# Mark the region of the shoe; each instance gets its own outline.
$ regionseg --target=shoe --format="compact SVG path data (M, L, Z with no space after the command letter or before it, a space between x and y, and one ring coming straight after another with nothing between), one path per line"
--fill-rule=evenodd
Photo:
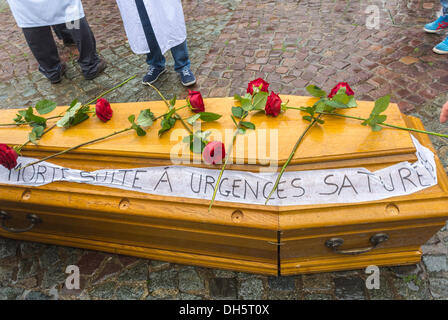
M185 67L179 72L181 79L181 83L185 86L190 86L195 84L196 83L196 79L189 67Z
M433 51L438 54L448 54L448 37L446 37L444 41L443 41L433 48Z
M107 65L106 61L102 58L100 58L100 62L98 63L97 70L95 73L88 75L84 75L84 78L87 80L92 80L95 78L106 69Z
M62 81L62 78L66 72L66 67L67 69L66 63L61 63L61 69L58 77L52 78L54 79L49 79L52 84L56 84Z
M156 82L161 75L166 72L166 68L161 69L153 67L154 66L149 66L147 74L144 77L142 81L142 82L144 85L148 85L153 83Z
M437 33L443 30L444 29L448 28L448 15L443 15L433 22L425 25L424 30L429 33Z

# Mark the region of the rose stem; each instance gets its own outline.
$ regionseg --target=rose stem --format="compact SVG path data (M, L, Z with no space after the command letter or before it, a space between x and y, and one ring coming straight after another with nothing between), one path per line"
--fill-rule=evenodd
M102 93L97 97L96 98L91 100L87 103L82 106L86 106L92 103L105 95L122 86L137 76L138 75L134 75L118 85ZM42 133L41 137L51 130L56 127L56 124L55 124L46 130ZM31 142L31 140L29 140L20 146L18 150L20 150L25 146ZM62 117L65 112L57 116L55 117Z
M308 126L299 138L294 146L292 151L289 157L283 166L277 178L273 188L266 200L265 204L267 204L275 190L277 189L278 185L283 174L295 154L295 153L305 136L308 131L316 124L318 120L322 115L320 113L317 118L313 118L313 120Z
M32 165L36 164L49 159L68 152L86 145L101 141L113 136L127 131L133 128L132 127L118 131L115 132L106 136L80 144L74 147L64 150L60 152L44 158L29 164L18 170L20 170ZM154 121L166 115L168 113L166 113L153 119ZM183 106L175 110L179 110L186 107L187 106ZM54 126L48 129L47 131L51 130L55 125Z
M4 124L0 124L0 126L13 126L28 125L32 123L35 123L33 122L27 122L23 123L14 123ZM63 116L59 115L57 116L55 116L44 119L46 120L50 120L58 118L60 118Z
M163 95L156 87L151 84L147 83L150 87L154 89L163 100L170 111L170 105L169 103ZM179 119L183 125L187 130L190 134L193 134L192 130L191 130L180 116L175 112L174 114L176 115L177 119Z
M403 127L385 123L381 123L377 125L379 125L408 131L409 131L437 136L441 137L448 138L448 135L422 130L410 128ZM362 121L368 120L364 118L347 115L335 113L323 112L315 112L325 115L329 115L347 118L354 119ZM302 111L306 111L305 108L301 107L298 108L294 107L287 107L287 109L293 109Z
M232 141L229 147L228 152L226 155L224 163L222 167L215 186L212 199L211 200L208 210L210 212L215 199L220 182L225 169L233 149L233 146L236 140L240 126L241 123L248 114L246 111L242 118L241 117L237 125L235 126L237 127L233 135ZM232 120L234 120L233 118L232 116Z
M101 137L78 145L54 154L46 157L37 161L30 163L23 167L16 170L18 171L47 160L66 153L78 148L91 144L96 142L101 141L116 135L123 133L132 129L131 127L127 128L119 131L117 131L106 136Z

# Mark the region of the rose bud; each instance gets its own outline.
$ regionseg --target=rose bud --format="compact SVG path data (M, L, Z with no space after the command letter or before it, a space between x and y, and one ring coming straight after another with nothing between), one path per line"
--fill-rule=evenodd
M99 119L104 122L105 122L109 121L112 117L113 111L111 107L109 102L105 99L101 98L97 100L96 107L96 114Z
M265 107L265 111L266 115L270 115L274 117L278 116L280 114L281 110L282 101L279 96L272 91L270 95L268 97L267 102Z
M260 91L264 92L268 92L269 83L268 83L264 80L260 78L258 78L248 83L247 92L248 94L249 92L252 96L254 93L254 86L258 88L261 86L261 87Z
M191 110L195 113L204 112L205 110L205 108L202 96L200 92L199 91L195 91L189 90L187 101L189 103Z
M339 82L331 91L329 95L328 94L328 98L332 98L335 94L336 95L339 90L339 89L344 88L346 89L346 94L349 96L353 96L354 94L354 92L346 82Z
M16 167L17 165L17 161L18 155L16 151L5 144L0 144L0 164L10 170Z
M219 141L213 141L209 143L208 143L204 149L202 155L203 158L205 163L210 164L221 164L223 159L225 156L225 147L223 143Z

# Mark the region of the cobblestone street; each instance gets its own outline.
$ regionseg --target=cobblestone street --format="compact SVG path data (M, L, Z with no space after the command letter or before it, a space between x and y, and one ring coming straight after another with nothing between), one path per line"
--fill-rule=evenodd
M440 108L448 98L448 56L433 54L432 49L445 35L427 34L423 31L424 24L436 18L440 8L439 0L390 0L386 1L336 0L183 0L191 64L199 82L192 89L201 91L203 97L224 97L245 92L249 81L261 76L271 84L270 89L281 94L307 95L304 87L313 83L328 91L339 81L348 82L355 92L358 100L373 100L390 93L403 113L420 117L427 130L448 134L448 126L439 124ZM327 299L448 299L448 227L446 226L422 247L423 259L418 265L380 268L381 289L366 289L365 281L368 275L362 270L282 277L271 277L181 265L93 251L0 238L0 299ZM37 64L11 14L5 0L0 0L0 92L0 109L21 108L32 105L44 98L57 101L59 105L67 105L75 98L86 101L135 74L137 78L106 97L111 102L160 100L155 92L140 83L147 69L145 57L133 54L129 47L115 0L82 0L86 15L95 35L99 52L109 64L104 73L92 81L84 80L77 62L77 50L57 42L61 56L68 66L67 73L61 83L53 85L37 70ZM167 53L167 71L156 84L163 94L183 98L187 93L174 69L171 54ZM73 264L79 266L81 273L81 290L67 290L64 286L66 276L65 267ZM366 7L372 3L380 8L380 29L366 29ZM448 143L446 139L430 137L444 166L448 171Z

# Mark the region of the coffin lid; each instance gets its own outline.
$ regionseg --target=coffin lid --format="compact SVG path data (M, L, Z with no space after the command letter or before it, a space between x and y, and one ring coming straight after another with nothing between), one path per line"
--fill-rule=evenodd
M372 132L370 127L362 126L361 121L324 115L325 125L312 128L303 141L292 160L290 169L303 169L357 166L383 167L401 161L416 161L415 148L407 131L386 128L378 132ZM70 161L78 165L72 167L89 167L84 169L132 167L171 164L170 153L175 145L178 150L182 144L182 138L188 134L179 120L171 131L159 137L160 120L157 120L145 137L138 137L133 130L114 137L73 151L49 162L63 165ZM256 170L261 166L269 166L272 159L278 158L278 166L284 164L298 138L309 123L302 119L303 113L296 110L289 110L275 118L267 116L263 113L253 114L246 119L256 125L257 131L247 130L246 135L239 135L233 150L234 162L233 168L247 170ZM167 106L161 101L111 104L114 111L113 117L107 124L94 117L72 128L67 129L55 128L43 137L37 146L31 144L23 149L23 155L39 158L128 127L128 116L132 114L138 115L141 110L148 108L157 116L167 112ZM231 107L235 105L234 98L204 98L206 110L224 115L218 121L206 123L202 126L202 130L212 130L211 140L223 140L227 148L230 144L235 127L230 117ZM27 140L30 129L28 126L16 127L0 127L0 143L17 146ZM374 102L358 102L359 106L353 109L340 111L348 115L367 118L374 106ZM387 123L406 127L406 123L396 104L391 104L386 112L387 116ZM283 101L289 100L289 106L299 107L312 105L317 99L298 96L281 96ZM10 123L18 110L1 110L0 123ZM191 116L192 112L186 108L178 112L184 119ZM46 117L58 115L68 107L59 107ZM207 165L202 163L185 164L211 168ZM176 108L185 105L185 101L177 101ZM184 158L191 158L190 152L184 154ZM279 141L277 150L274 142Z

